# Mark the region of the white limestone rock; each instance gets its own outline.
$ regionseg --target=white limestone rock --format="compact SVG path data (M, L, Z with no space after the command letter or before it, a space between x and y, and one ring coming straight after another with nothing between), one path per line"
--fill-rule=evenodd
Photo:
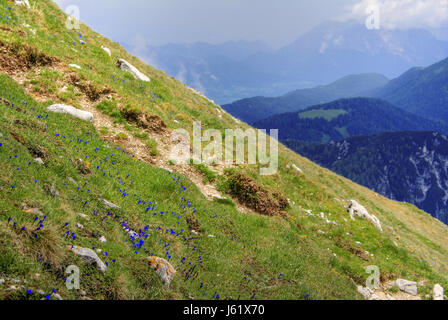
M61 296L59 294L55 293L54 295L53 293L53 297L57 300L63 300Z
M444 300L444 289L441 285L437 284L436 284L433 289L433 300Z
M163 169L167 171L171 174L173 173L173 170L169 168L163 167L160 168Z
M395 282L395 283L400 290L413 295L417 295L418 292L417 283L412 281L401 279L397 279Z
M30 5L28 0L14 0L15 5L23 6L27 6L25 7L30 8Z
M79 65L75 64L69 64L70 67L78 69L82 69L81 68Z
M101 50L102 48L109 56L113 55L111 53L111 50L108 48L104 46L101 46Z
M294 164L292 164L292 168L297 171L301 173L303 173L303 170Z
M68 114L74 117L85 121L89 121L92 122L93 120L93 114L89 112L74 108L75 107L63 104L54 104L46 108L47 111L57 113Z
M162 258L151 256L152 257L147 257L147 259L151 267L152 268L156 271L157 275L161 278L162 282L168 287L173 279L176 273L176 271L172 265L166 260Z
M370 299L371 296L374 292L370 288L361 286L357 286L357 290L366 300Z
M126 71L130 73L138 80L148 82L150 81L149 77L148 77L142 73L135 67L125 60L123 59L119 59L117 63L118 66L121 70Z
M365 207L360 204L355 200L350 200L348 205L347 210L349 213L352 220L355 220L354 216L356 216L367 219L368 220L373 224L374 224L376 228L383 232L383 231L380 220L374 215L369 214Z
M42 165L44 164L43 160L40 158L35 158L34 161L39 164Z
M108 207L114 209L119 209L120 207L104 199L98 199L101 201Z
M105 272L107 268L105 264L102 261L92 249L75 246L69 245L67 245L67 248L73 252L82 259L85 263L90 264L94 264L98 267L101 272Z

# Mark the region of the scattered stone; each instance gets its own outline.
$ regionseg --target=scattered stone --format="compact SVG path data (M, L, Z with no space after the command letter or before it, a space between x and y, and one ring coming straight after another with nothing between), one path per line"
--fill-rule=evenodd
M444 300L444 289L441 285L437 284L436 284L433 289L433 300Z
M42 290L40 289L35 292L41 295L45 295L45 292Z
M223 196L216 194L214 196L213 194L213 199L223 200L227 200L227 198Z
M107 207L114 209L120 209L120 207L104 199L100 199L102 198L98 199L99 200L103 202Z
M4 284L5 283L5 279L1 278L0 279L0 285Z
M123 226L123 229L131 236L135 238L139 237L139 234L128 227L127 226Z
M77 185L77 183L73 178L69 177L68 176L68 180L75 185Z
M93 114L89 112L74 108L75 107L63 104L54 104L46 108L47 111L57 113L68 114L76 118L78 118L85 121L93 121Z
M42 159L40 158L36 158L33 160L39 164L43 165L44 163Z
M173 172L174 171L168 168L163 167L161 168L167 171L168 171L171 175Z
M215 236L211 234L207 236L210 238L215 238Z
M85 295L86 297L86 292L83 290L81 290L80 293L80 295L84 297Z
M357 286L357 290L366 300L370 298L370 297L373 293L373 290L369 289L371 288L361 286Z
M347 210L350 214L351 220L355 220L354 216L358 216L362 218L365 218L371 222L382 232L383 232L383 230L379 219L374 215L369 214L365 207L361 205L355 200L350 200L348 205Z
M61 296L59 294L55 293L54 295L53 293L53 297L58 300L63 300Z
M107 241L105 237L103 236L102 235L99 239L100 242L105 243Z
M54 183L50 188L50 194L55 197L59 197L60 195L58 191L56 189L54 185Z
M118 66L121 70L129 72L138 80L149 82L150 80L147 76L142 73L135 67L125 60L123 59L119 59L117 63Z
M90 264L96 264L98 268L99 268L101 272L105 272L107 268L106 266L92 249L79 247L77 246L67 245L66 247L80 257L85 263Z
M376 294L372 294L369 298L369 300L379 300L379 298Z
M113 55L111 53L111 50L108 48L104 46L101 46L101 50L102 48L109 56Z
M89 216L85 214L79 213L79 216L87 220L90 220L90 217Z
M297 171L301 173L303 173L303 170L294 164L292 164L292 168Z
M25 7L30 8L30 5L28 0L14 0L15 5L23 6L27 6Z
M164 259L157 257L153 256L151 257L147 257L148 260L150 265L156 272L161 279L164 284L168 287L170 284L176 273L176 271L170 263Z
M417 283L412 281L401 279L397 279L395 282L395 283L400 290L413 295L417 295L418 290L417 285Z
M79 65L75 64L69 64L70 67L78 69L82 69L81 68Z
M83 228L84 230L84 226L82 224L78 223L77 222L77 227L82 230Z

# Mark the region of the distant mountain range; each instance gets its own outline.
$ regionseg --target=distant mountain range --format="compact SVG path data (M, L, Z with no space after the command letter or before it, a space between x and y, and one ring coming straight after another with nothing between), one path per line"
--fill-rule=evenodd
M435 132L387 132L375 135L366 135L353 137L343 140L326 144L308 144L294 140L285 141L286 145L300 154L329 169L394 200L409 202L424 210L448 225L448 139L446 135Z
M254 127L262 129L279 129L279 141L284 141L289 139L310 142L324 143L341 140L352 136L378 133L388 131L403 131L408 130L419 131L436 130L441 132L448 133L448 125L437 121L429 120L396 107L388 102L379 99L367 98L351 98L338 100L328 103L314 106L295 112L278 114L253 123Z
M353 22L326 22L308 32L289 45L275 51L258 42L231 42L220 45L200 44L177 44L158 47L147 47L136 52L131 44L123 43L125 47L157 67L163 69L170 75L201 91L221 105L240 99L255 96L278 96L297 89L314 87L323 84L332 82L348 74L379 73L393 79L413 66L426 66L448 56L448 42L436 38L430 33L424 30L369 30L363 25Z
M252 123L257 128L270 129L275 128L279 129L279 139L288 147L315 162L329 169L392 199L409 202L430 213L440 220L448 224L448 139L446 135L448 131L448 58L425 68L413 68L397 78L374 89L367 89L363 94L380 98L355 98L341 99L324 104L314 106L294 112L277 114ZM259 110L263 113L266 105L252 106L252 112Z
M425 68L413 68L384 86L373 91L371 95L384 99L408 111L425 117L444 121L448 124L448 58L444 60Z
M297 111L309 106L328 102L342 98L361 96L383 86L388 83L388 78L379 74L361 74L346 76L328 85L315 87L315 88L295 90L279 97L258 97L242 99L230 104L221 106L234 116L248 123L252 123L276 114Z

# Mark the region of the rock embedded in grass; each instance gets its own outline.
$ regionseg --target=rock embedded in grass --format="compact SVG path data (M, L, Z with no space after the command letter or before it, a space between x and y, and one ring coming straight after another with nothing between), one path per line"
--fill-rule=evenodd
M418 290L417 285L417 283L415 282L403 279L397 279L395 282L395 283L400 290L413 295L417 295Z
M150 265L156 272L161 279L164 284L164 285L168 287L173 279L176 273L176 271L172 265L166 260L158 257L153 256L151 257L147 257L148 260Z
M27 6L25 7L30 8L30 5L28 0L14 0L15 5L23 6Z
M122 70L131 73L134 77L135 79L147 82L150 82L150 78L145 75L142 73L135 67L124 59L119 59L117 63L118 67Z
M49 189L51 195L55 197L59 197L60 195L58 191L56 189L54 185L54 184L50 187L50 191Z
M101 50L102 48L109 56L113 55L111 53L111 50L108 48L104 46L101 46Z
M441 285L437 284L436 284L433 289L433 300L444 300L444 289Z
M73 252L82 259L85 263L90 264L94 264L98 267L101 272L105 272L107 268L105 264L102 261L92 249L75 246L71 245L67 245L66 247Z
M354 217L357 216L364 218L368 220L373 224L374 224L376 228L383 232L383 231L380 220L374 215L369 213L365 207L360 204L355 200L350 200L348 205L347 210L350 214L351 219L355 221Z
M102 198L98 199L99 200L103 202L107 207L114 209L120 209L120 207L104 199L100 199Z
M46 108L47 111L57 113L68 114L74 117L85 121L89 121L92 122L93 120L93 114L89 112L78 109L68 105L62 104L54 104Z
M35 158L34 161L39 164L43 165L44 163L42 159L40 158Z
M58 300L63 300L61 296L59 294L55 293L54 295L53 293L53 297Z

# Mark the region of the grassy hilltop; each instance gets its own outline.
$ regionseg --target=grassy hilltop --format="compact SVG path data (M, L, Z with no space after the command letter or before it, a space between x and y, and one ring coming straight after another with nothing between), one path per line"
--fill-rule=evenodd
M364 268L373 264L380 268L382 284L400 278L421 282L418 293L424 299L436 282L448 288L448 227L412 205L392 201L318 166L281 145L279 149L279 171L273 176L260 176L256 165L210 166L177 166L168 161L170 131L178 127L191 131L193 120L202 121L203 129L248 128L208 100L174 79L131 56L119 45L81 24L80 30L68 30L65 25L67 17L51 0L30 0L31 8L16 6L12 1L0 0L0 266L0 299L29 299L54 298L55 292L65 299L81 299L80 290L68 290L65 286L65 268L70 265L78 265L81 272L81 290L92 299L362 299L355 285L364 285L368 275ZM68 249L67 244L102 250L97 255L109 266L104 274L84 263ZM355 199L380 219L384 230L383 234L365 219L351 220L344 206L349 199ZM150 254L166 259L178 270L170 286L165 287L146 259ZM45 108L54 103L62 103L93 112L96 120L92 124L69 116L45 112ZM127 60L150 78L150 82L138 81L115 65L119 57ZM140 237L132 237L122 229L124 224L139 233ZM101 199L114 203L119 209L108 208ZM212 194L223 194L227 199L213 199ZM108 55L100 46L111 48L112 56ZM327 223L320 212L336 223ZM293 164L299 166L304 172L295 171ZM35 158L42 158L43 164L36 163ZM103 235L107 242L98 241ZM9 290L12 284L18 290Z

